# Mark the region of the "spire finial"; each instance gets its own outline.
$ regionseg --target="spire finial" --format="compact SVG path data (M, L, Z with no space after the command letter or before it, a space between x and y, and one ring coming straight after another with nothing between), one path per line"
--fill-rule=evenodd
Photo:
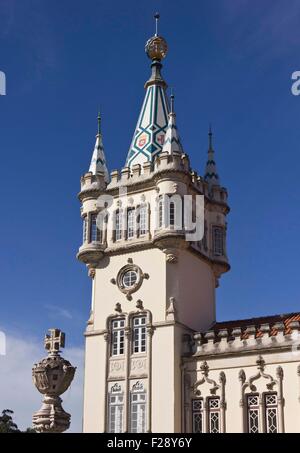
M209 125L209 134L208 132L209 140L209 150L212 150L213 149L212 142L212 135L213 137L211 122Z
M100 109L98 112L97 123L98 121L98 128L97 135L100 135L101 133L101 118Z
M171 92L170 101L171 99L170 106L170 114L174 114L175 113L174 110L174 101L175 97L173 93L173 88L171 88Z
M166 55L168 50L168 48L167 44L164 38L158 35L158 21L160 17L159 13L156 13L154 16L156 23L156 30L155 35L148 40L145 47L145 50L148 56L152 61L157 61L158 59L159 63Z
M157 11L154 16L155 20L155 36L158 36L158 23L160 16L160 15Z

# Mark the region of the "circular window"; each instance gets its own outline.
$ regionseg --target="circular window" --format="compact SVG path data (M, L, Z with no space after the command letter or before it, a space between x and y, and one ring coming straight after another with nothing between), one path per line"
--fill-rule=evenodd
M135 285L138 279L138 276L136 271L134 270L127 270L123 275L123 284L125 288L130 288Z
M131 294L139 289L145 276L139 267L135 265L130 263L119 270L116 280L116 284L118 285L119 290L126 294L126 296L130 301L131 297Z

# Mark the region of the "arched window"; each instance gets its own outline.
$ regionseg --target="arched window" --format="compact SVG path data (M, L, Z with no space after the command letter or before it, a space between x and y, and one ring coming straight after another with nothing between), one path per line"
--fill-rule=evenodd
M247 407L247 423L248 433L259 433L261 425L264 433L278 433L278 413L277 392L270 392L262 395L262 413L260 410L260 394L246 394ZM262 415L263 420L259 419Z
M146 418L147 402L146 391L142 382L138 381L132 387L131 393L130 410L130 433L142 433L146 432Z
M141 236L146 234L148 230L147 207L147 205L141 205L139 209L139 235Z
M214 255L219 256L225 255L224 254L224 240L223 236L224 236L223 232L223 228L221 227L214 226L213 229L213 251Z
M122 237L122 212L121 210L117 210L115 213L115 240L120 240Z
M133 318L133 353L141 353L146 352L146 316L137 316Z
M113 319L111 322L111 335L112 339L111 344L111 355L114 356L119 355L123 355L124 353L124 345L125 329L124 331L125 325L125 319L121 318L122 319Z
M163 227L164 215L164 204L163 197L161 196L159 197L158 206L158 227L161 228Z
M97 213L92 213L91 216L91 221L90 240L92 242L101 242L102 238L102 230L99 229L97 225Z
M174 226L175 224L175 204L172 200L172 202L170 202L169 207L169 222L170 226Z
M203 425L204 421L203 412L203 398L192 399L192 427L193 433L203 433Z
M133 208L128 208L127 213L127 238L130 239L134 237L135 233L135 209Z
M220 401L220 397L206 397L206 410L205 408L204 399L202 398L192 399L192 427L193 433L221 433L221 424Z
M119 433L123 432L123 416L124 398L120 386L117 382L111 389L109 393L108 404L108 431L111 433Z
M220 433L221 426L220 419L220 399L217 397L209 397L208 400L208 429L209 433Z
M88 240L88 218L86 215L83 219L83 243L87 242Z

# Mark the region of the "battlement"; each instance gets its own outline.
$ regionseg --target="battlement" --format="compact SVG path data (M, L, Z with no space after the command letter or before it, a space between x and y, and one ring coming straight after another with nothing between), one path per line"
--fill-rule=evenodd
M152 162L147 161L142 164L134 164L131 168L125 167L120 170L115 170L111 172L111 180L107 188L108 191L125 186L133 186L137 184L147 184L153 179L164 175L168 173L181 173L184 178L188 178L187 182L191 184L195 191L206 196L208 199L212 199L217 202L225 204L227 203L227 191L225 188L215 185L210 188L207 182L196 171L191 169L188 154L175 154L171 155L167 152L163 152Z

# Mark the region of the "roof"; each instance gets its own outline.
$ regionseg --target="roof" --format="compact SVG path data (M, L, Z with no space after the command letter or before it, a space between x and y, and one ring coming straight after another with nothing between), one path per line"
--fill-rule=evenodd
M283 323L284 327L284 335L292 333L292 327L291 323L296 322L300 322L300 312L296 313L281 314L261 317L230 321L218 322L212 325L209 331L214 331L217 336L219 331L227 329L228 331L228 336L231 336L233 330L240 328L241 330L241 339L248 339L248 334L246 331L247 327L255 327L256 331L255 338L259 338L263 336L262 325L269 324L270 328L269 336L276 336L280 329L278 323Z

